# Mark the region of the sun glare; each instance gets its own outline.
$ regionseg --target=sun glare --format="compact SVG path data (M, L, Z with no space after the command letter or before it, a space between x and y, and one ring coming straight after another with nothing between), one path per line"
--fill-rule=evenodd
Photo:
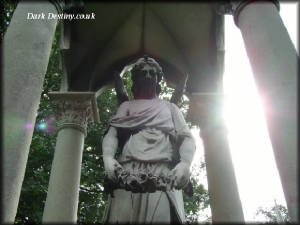
M225 47L226 51L225 56L224 89L225 98L224 117L228 130L228 139L230 148L241 200L246 221L253 221L264 220L265 218L254 216L259 207L267 207L274 206L274 199L280 204L286 205L271 145L263 112L263 107L261 99L264 96L259 96L256 88L255 83L240 31L235 25L231 16L225 16ZM287 12L285 6L281 5L283 12ZM285 14L282 19L285 20ZM293 20L289 17L289 21Z
M246 52L240 30L235 26L232 16L227 15L225 19L225 67L223 85L225 98L223 114L228 131L228 140L240 196L246 222L265 221L265 216L255 214L259 207L268 208L274 206L274 201L282 205L286 206L281 184L270 141L263 111L263 105L261 100L264 96L259 96L256 87L254 78ZM298 53L297 38L297 7L298 3L280 3L280 14L295 46ZM197 150L193 165L197 166L199 162L199 158L204 157L204 152L203 145L199 137L199 129L192 129L192 133L195 138L197 146ZM199 181L207 188L206 176L202 176ZM205 221L204 217L200 217L198 222ZM211 212L206 212L209 217Z

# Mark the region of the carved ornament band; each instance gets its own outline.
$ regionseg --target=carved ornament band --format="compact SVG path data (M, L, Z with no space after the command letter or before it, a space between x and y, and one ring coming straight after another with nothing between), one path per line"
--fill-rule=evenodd
M244 8L249 4L255 2L259 2L263 3L264 2L268 2L273 3L276 7L279 12L280 8L280 5L278 0L265 0L261 1L257 0L244 0L236 1L228 0L230 1L225 1L221 3L218 3L218 5L216 9L216 12L219 14L228 14L233 15L236 26L238 26L238 19L239 15Z
M274 4L279 12L280 8L280 5L278 0L266 0L262 1L252 0L243 0L245 1L240 1L236 2L234 1L231 3L232 7L232 12L236 26L238 26L238 19L241 12L245 7L246 6L251 3L256 2L270 2Z
M58 130L65 128L73 128L82 131L86 135L87 124L94 121L99 122L98 112L97 110L95 97L94 93L86 92L51 92L49 94L52 104L58 126Z
M87 135L87 131L86 126L84 126L74 123L59 123L58 121L57 128L57 132L58 132L63 129L68 128L70 128L78 130L82 132L82 134L83 132L85 136Z
M63 12L65 5L65 1L63 0L49 0L56 8L58 14L63 13Z

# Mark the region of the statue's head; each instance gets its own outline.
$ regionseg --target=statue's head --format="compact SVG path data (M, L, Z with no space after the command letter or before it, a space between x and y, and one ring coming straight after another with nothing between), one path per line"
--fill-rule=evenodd
M132 90L134 98L153 98L159 95L161 88L159 84L162 78L163 74L161 66L157 63L154 59L147 56L142 57L144 58L139 58L133 65L131 72L132 75L131 78L133 82Z

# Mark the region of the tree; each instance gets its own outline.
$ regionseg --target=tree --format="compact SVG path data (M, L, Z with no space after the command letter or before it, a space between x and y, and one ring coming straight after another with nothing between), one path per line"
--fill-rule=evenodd
M268 223L288 223L290 220L288 213L288 211L286 207L280 204L277 204L275 200L275 205L269 208L263 208L261 207L257 210L256 215L262 215L267 219Z
M191 181L193 185L194 189L194 192L192 197L187 196L185 193L183 194L184 202L185 215L188 223L196 223L198 222L198 218L201 212L208 208L209 204L209 197L208 192L204 185L200 184L200 179L199 181L200 174L205 172L205 163L201 161L200 168L193 168L191 169L197 172L195 174L191 176ZM210 218L206 215L207 219L206 223L207 222L208 222Z
M54 129L55 123L54 115L48 93L52 91L59 91L61 82L62 72L59 67L60 53L58 39L59 41L59 25L56 30L54 38L42 92L31 144L23 183L15 222L16 224L37 223L41 223L44 206L46 199L52 161L54 154L57 134ZM88 131L84 146L81 175L78 212L78 223L100 223L103 215L107 200L107 195L103 192L104 168L102 157L102 140L105 132L109 126L108 121L115 113L117 109L117 98L114 89L109 89L102 93L97 99L101 123L90 125ZM195 216L199 209L203 209L208 207L208 196L207 191L203 186L199 185L196 178L192 177L195 190L193 198L184 195L185 208L188 221L195 222L197 218ZM4 21L5 26L1 26L1 38L3 36L16 6L17 1L4 1L5 16ZM162 94L163 98L169 100L173 90L167 87L166 83L162 81ZM128 71L122 76L128 93L131 93L130 89L131 85L130 72ZM183 110L186 116L187 101L185 100L182 105Z
M15 9L18 2L18 0L4 0L0 2L3 7L3 12L1 14L1 27L0 25L1 40L3 40L4 35L10 22L12 15Z

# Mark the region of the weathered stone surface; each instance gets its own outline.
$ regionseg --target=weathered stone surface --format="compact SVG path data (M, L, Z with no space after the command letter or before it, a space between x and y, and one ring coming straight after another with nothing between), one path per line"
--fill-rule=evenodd
M227 132L222 115L223 95L219 93L195 93L191 96L191 100L188 117L194 124L198 124L200 127L200 135L203 140L208 184L208 189L210 196L210 203L212 214L212 221L217 222L240 223L244 221L244 217L240 199L234 170L227 138Z
M134 99L121 104L116 114L110 121L110 127L103 140L103 157L105 170L107 177L105 183L105 190L111 187L108 205L102 222L119 223L152 223L161 222L165 223L178 222L185 222L182 193L182 189L188 185L190 173L190 167L195 151L195 143L181 112L175 104L158 99L160 89L159 82L162 76L162 69L153 58L144 57L139 59L131 71L133 83L132 90ZM122 152L118 160L114 158L120 139L124 139L121 147ZM175 144L171 142L172 136L175 141L181 139L180 144L177 149ZM176 152L179 158L174 164Z
M81 168L82 155L85 135L88 121L99 121L95 97L95 93L53 92L48 94L53 103L58 125L58 133L54 157L52 165L50 178L47 197L44 210L43 218L43 222L76 223L77 219L78 200Z
M23 181L30 143L33 131L42 88L43 81L47 66L57 20L37 19L39 20L27 19L28 12L37 14L44 13L56 13L56 7L49 2L30 2L21 1L15 10L9 26L4 37L3 46L3 109L4 127L3 172L3 222L13 224L17 209L21 187Z
M48 94L52 102L53 108L55 112L55 116L58 124L58 130L59 130L68 126L69 127L73 125L73 128L78 129L82 131L86 134L86 130L88 123L95 122L99 122L99 116L97 107L96 102L95 93L91 92L52 92Z
M253 72L256 83L263 102L266 120L273 149L290 216L293 222L297 223L299 210L298 199L298 180L299 178L298 169L298 97L299 57L280 16L277 9L273 3L261 3L254 1L243 8L239 15L238 22Z

